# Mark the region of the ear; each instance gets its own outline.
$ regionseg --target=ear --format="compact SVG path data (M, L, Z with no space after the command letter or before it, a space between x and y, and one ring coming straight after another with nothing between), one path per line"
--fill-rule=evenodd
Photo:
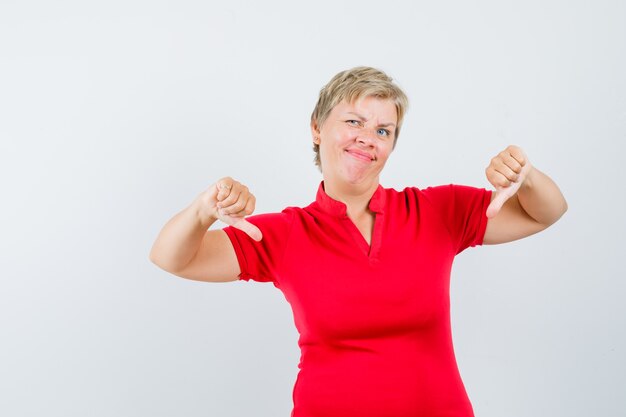
M310 125L312 134L313 142L314 143L319 145L320 141L320 129L317 124L317 120L312 120Z

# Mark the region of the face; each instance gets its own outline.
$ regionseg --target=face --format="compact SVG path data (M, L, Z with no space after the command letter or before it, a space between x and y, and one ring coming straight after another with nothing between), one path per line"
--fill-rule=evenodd
M313 141L320 145L320 158L324 180L341 181L351 184L360 184L366 181L378 183L378 178L393 148L397 118L396 106L392 100L373 97L363 97L351 103L345 101L338 104L334 107L321 128L313 122L312 127Z

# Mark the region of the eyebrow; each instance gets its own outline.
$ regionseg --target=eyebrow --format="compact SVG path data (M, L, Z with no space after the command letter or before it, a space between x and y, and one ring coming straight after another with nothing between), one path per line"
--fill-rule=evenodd
M361 121L365 121L366 119L361 115L357 113L353 112L347 112L347 114L351 114L357 116ZM383 127L387 127L391 126L395 127L396 125L393 123L386 123L384 124L379 124L379 126Z

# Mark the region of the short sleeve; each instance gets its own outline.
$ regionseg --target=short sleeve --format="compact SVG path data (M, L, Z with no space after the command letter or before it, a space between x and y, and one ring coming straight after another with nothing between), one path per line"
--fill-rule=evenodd
M283 212L257 215L246 217L246 220L258 227L263 235L262 240L258 242L249 237L246 233L231 226L223 228L229 238L234 248L241 271L238 279L247 281L251 279L260 282L272 282L277 283L276 279L281 260L287 244L290 227L294 216L287 208Z
M490 203L492 192L483 188L478 188L467 186L450 184L423 189L423 193L429 203L432 204L449 231L457 254L469 247L482 245L487 223L486 210Z

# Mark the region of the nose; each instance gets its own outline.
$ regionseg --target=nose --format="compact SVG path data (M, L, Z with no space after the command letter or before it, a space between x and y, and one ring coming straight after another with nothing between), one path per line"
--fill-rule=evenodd
M375 128L367 128L363 127L359 132L357 136L357 141L362 144L366 146L373 146L376 139L376 137L377 133Z

